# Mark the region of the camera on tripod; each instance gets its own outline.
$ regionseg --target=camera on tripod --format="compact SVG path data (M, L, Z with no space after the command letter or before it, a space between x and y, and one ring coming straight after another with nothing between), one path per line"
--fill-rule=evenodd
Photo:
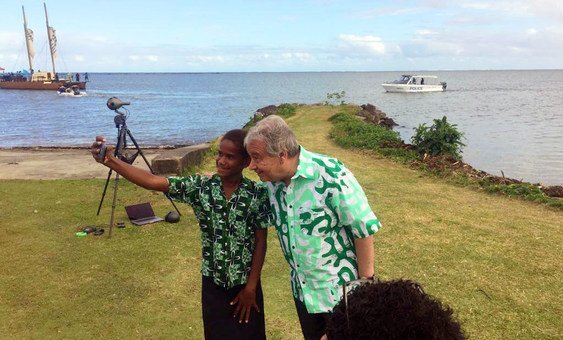
M130 102L124 102L119 99L120 98L114 97L110 97L112 98L109 98L106 104L109 109L115 111L125 105L130 105Z
M112 98L109 98L106 104L109 109L114 111L118 114L114 117L114 122L116 126L116 128L120 128L120 126L124 125L127 118L126 113L118 111L123 106L130 105L130 102L124 102L119 99L120 98L114 97L110 97ZM124 108L127 112L128 114L128 111Z
M125 107L124 109L126 113L119 111L123 106L130 105L130 102L125 102L116 97L110 97L106 104L109 109L114 111L117 113L114 119L115 124L118 131L116 144L113 150L115 157L129 164L133 164L138 155L140 154L152 174L155 174L149 162L133 136L126 123L128 111ZM114 214L116 203L117 191L119 180L119 173L116 173L113 196L112 208L110 220L110 230L108 236L111 237L114 220ZM98 208L97 215L99 215L113 171L110 167ZM127 147L127 136L135 146L136 151L132 156L128 157L124 152ZM103 161L107 152L107 147L104 142L99 146L100 150L98 159ZM179 217L181 215L178 209L170 197L164 192L165 197L169 200L174 207Z

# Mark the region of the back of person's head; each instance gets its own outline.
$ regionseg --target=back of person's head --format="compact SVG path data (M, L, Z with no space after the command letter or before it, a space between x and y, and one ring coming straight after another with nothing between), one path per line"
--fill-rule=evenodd
M244 145L244 141L247 134L246 130L240 129L234 129L226 132L221 139L222 140L228 140L234 143L235 145L239 150L241 154L245 159L249 157Z
M407 280L397 280L393 281L368 283L357 287L347 294L347 307L343 300L335 307L327 325L327 340L352 339L432 339L437 340L444 339L465 339L461 326L454 318L452 309L426 293L415 282ZM347 322L346 309L349 317Z
M299 144L295 135L284 120L280 117L276 115L270 115L259 121L249 130L244 142L246 147L251 141L258 140L265 142L267 152L272 156L276 156L283 152L287 152L289 157L295 157L299 152Z

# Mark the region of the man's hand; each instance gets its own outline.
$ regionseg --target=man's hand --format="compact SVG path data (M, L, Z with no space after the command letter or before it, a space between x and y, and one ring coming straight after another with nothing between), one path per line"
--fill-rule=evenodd
M239 317L239 323L242 323L244 318L245 323L249 322L251 310L253 307L259 314L260 312L259 308L256 302L256 292L247 286L245 286L237 295L234 300L229 304L236 305L233 317Z

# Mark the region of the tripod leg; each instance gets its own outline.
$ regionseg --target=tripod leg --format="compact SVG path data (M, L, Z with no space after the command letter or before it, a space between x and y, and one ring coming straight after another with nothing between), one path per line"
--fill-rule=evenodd
M132 134L128 128L126 128L127 133L135 146L137 150L138 154L140 154L142 157L145 163L149 169L152 174L154 174L154 172L151 166L140 147L139 146ZM179 210L172 199L169 197L167 193L164 193L165 197L169 200L180 217L181 216L182 216Z
M124 139L125 130L122 129L124 128L118 127L117 145L114 151L114 156L117 157L119 156L119 151ZM113 171L114 170L110 169L106 180L103 192L98 208L97 213L98 217L106 194L107 188Z
M182 216L179 210L172 199L169 197L167 193L163 193L165 196L171 203L175 209L179 216Z
M150 171L150 172L154 174L154 171L153 171L151 166L141 149L133 136L129 129L127 129L127 133L135 146L138 152L142 157L144 161L148 167Z
M97 216L99 216L100 211L105 197L108 186L112 173L112 169L110 169L106 180L103 192L98 208L97 212Z
M116 206L116 202L118 187L119 180L120 176L119 173L116 173L116 177L114 183L114 188L112 204L112 208L111 212L110 221L109 231L108 238L111 238L113 226L114 224L114 215Z

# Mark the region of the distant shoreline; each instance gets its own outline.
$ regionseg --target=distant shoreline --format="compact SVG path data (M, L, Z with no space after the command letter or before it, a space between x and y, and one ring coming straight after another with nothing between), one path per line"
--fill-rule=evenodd
M563 69L549 68L544 69L540 68L536 68L532 69L473 69L455 70L451 69L445 70L436 69L428 70L358 70L350 71L336 70L330 71L326 70L320 71L204 71L200 72L182 71L150 72L133 71L129 72L93 71L76 71L71 73L80 73L82 74L87 72L90 75L117 74L257 74L272 73L276 74L285 73L351 73L401 73L417 71L423 72L504 72L508 71L512 72L543 71L562 71ZM3 71L6 73L11 73L9 72Z

